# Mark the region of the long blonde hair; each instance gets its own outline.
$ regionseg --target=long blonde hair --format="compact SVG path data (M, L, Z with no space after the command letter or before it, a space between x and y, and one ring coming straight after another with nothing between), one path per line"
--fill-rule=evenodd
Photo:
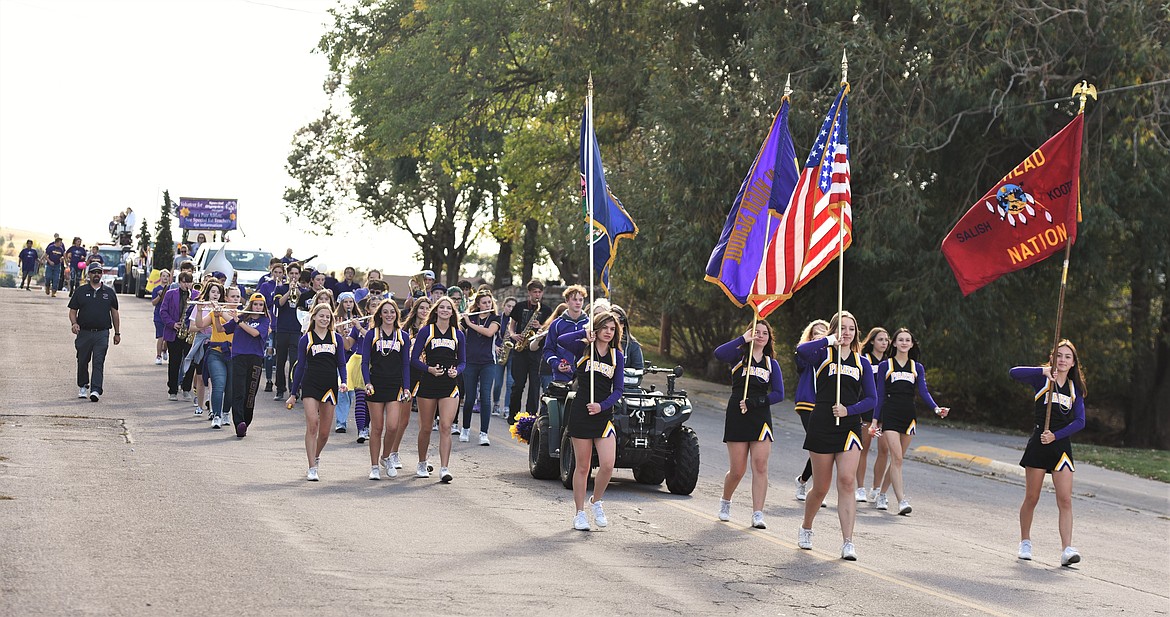
M860 330L857 320L854 315L847 311L843 311L834 315L829 322L829 329L828 333L837 336L839 341L840 319L847 318L853 321L855 328L855 332L850 347L851 353L860 354L861 346L861 342L857 334Z
M316 314L323 311L329 313L329 323L326 329L330 334L333 334L335 319L332 309L329 304L323 303L317 303L309 310L309 318L303 331L307 333L315 329L315 318Z

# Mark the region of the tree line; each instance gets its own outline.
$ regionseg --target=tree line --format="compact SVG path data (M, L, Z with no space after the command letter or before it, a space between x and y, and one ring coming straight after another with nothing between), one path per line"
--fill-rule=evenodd
M373 222L393 224L413 234L425 265L456 276L479 232L497 241L496 284L529 277L537 260L548 259L567 283L588 278L577 164L577 135L588 76L595 82L595 121L610 184L642 229L638 239L623 244L614 271L615 300L630 306L641 321L668 324L674 356L715 376L710 349L744 329L751 317L702 280L704 265L740 184L776 112L787 75L794 89L790 122L799 157L804 155L837 88L842 48L849 54L851 160L855 242L845 258L845 305L868 326L907 327L917 333L939 397L974 418L1025 428L1031 420L1027 402L1006 376L1008 366L1044 362L1054 326L1060 265L1056 259L1008 276L963 299L939 250L940 240L976 198L1072 118L1077 106L1068 94L1083 79L1104 91L1087 109L1081 182L1084 217L1073 253L1064 331L1079 347L1090 384L1091 427L1127 445L1170 447L1170 318L1167 267L1170 257L1170 87L1156 83L1170 78L1170 7L1150 1L1035 3L1022 0L907 0L682 2L639 0L368 0L339 8L318 49L330 60L330 108L295 134L287 165L295 183L286 190L289 217L303 217L325 228L353 210ZM836 309L836 281L825 275L801 291L772 317L784 358L803 324Z

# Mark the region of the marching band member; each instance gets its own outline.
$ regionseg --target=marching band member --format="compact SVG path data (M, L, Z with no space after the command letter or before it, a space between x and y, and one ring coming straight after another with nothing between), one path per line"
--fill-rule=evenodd
M187 341L177 335L184 329L190 302L198 298L198 292L193 291L194 277L188 272L184 271L178 275L178 287L167 290L161 303L160 316L164 325L163 337L167 344L167 352L169 356L168 377L168 400L177 401L179 388L182 384L183 400L190 400L192 375L180 373L180 369L189 347Z
M552 309L540 302L544 292L544 284L535 279L528 282L526 286L528 297L526 302L516 304L509 316L508 339L516 346L510 355L514 380L512 394L508 407L509 412L508 425L515 424L514 416L521 411L521 405L525 397L525 390L527 385L526 407L523 409L530 415L535 416L538 412L540 374L540 354L528 351L523 342L523 334L530 331L535 332L550 315Z
M493 295L489 292L485 293L481 292L474 296L472 303L472 314L463 316L463 326L466 332L466 368L463 373L463 390L464 394L462 430L459 438L460 442L468 442L470 438L470 427L473 408L478 400L480 407L480 419L479 446L490 446L488 432L491 416L490 411L493 380L496 364L494 342L500 326Z
M337 305L334 311L334 318L338 333L343 337L344 349L342 353L348 366L355 345L365 334L364 322L357 320L365 315L357 306L352 292L343 292L337 299ZM339 395L335 411L336 417L334 431L338 433L346 433L350 409L355 409L356 392L361 391L364 399L364 390L357 390L361 384L350 383L354 387ZM364 417L356 418L359 430L359 443L363 443L365 439L362 435L367 427ZM318 292L318 298L322 297L322 292Z
M236 315L229 312L224 327L224 332L232 335L231 355L232 415L232 424L235 428L237 437L242 438L246 435L247 429L252 423L256 397L262 373L263 356L271 324L264 297L262 293L253 293L249 300L246 309L250 313L246 315Z
M503 363L496 365L496 372L493 384L491 415L503 418L508 418L508 405L511 398L513 379L511 368L511 354L509 353ZM517 302L516 298L509 297L504 300L500 308L499 316L500 328L497 333L495 342L497 358L504 352L503 347L509 327L509 315ZM503 395L503 405L501 405L501 395Z
M229 423L226 415L231 409L233 394L231 376L231 344L235 334L226 331L224 327L227 321L235 318L235 312L240 303L240 294L238 288L233 287L226 290L224 307L209 306L208 311L200 313L196 326L200 328L208 328L211 332L204 361L211 388L210 400L213 430ZM230 311L226 312L222 309L230 307ZM209 290L208 297L215 295Z
M273 291L275 365L276 377L276 392L273 400L284 400L289 372L290 351L296 352L294 346L301 334L302 326L297 314L297 305L302 297L309 296L309 290L300 285L301 266L295 262L286 264L285 269L287 276L276 285Z
M1081 559L1079 552L1071 546L1073 525L1072 498L1074 467L1070 436L1085 427L1084 399L1086 395L1086 384L1075 345L1067 340L1061 340L1057 346L1055 356L1049 365L1038 367L1014 367L1009 373L1013 379L1031 385L1036 391L1034 408L1035 428L1020 462L1026 473L1025 497L1020 509L1021 539L1018 556L1021 560L1032 560L1030 528L1046 474L1051 474L1057 500L1059 533L1063 547L1061 566L1077 564ZM1043 427L1051 399L1051 418L1047 430Z
M308 462L307 481L319 481L318 467L321 453L328 440L338 393L348 391L343 338L334 331L334 316L328 303L320 303L311 308L309 320L311 327L300 339L298 346L298 357L289 396L285 403L291 410L300 392L306 420L305 449Z
M800 354L795 353L795 363L798 373L797 385L794 399L795 403L795 410L799 417L807 435L810 415L815 405L816 399L816 367L805 361ZM829 323L823 320L817 319L809 323L802 332L798 345L822 338L827 334ZM805 501L813 471L811 457L807 457L803 472L796 479L796 500Z
M621 333L617 317L611 312L606 311L593 315L593 330L568 332L558 339L558 344L577 358L577 391L569 412L568 433L572 441L575 468L572 482L575 508L574 529L588 531L590 527L584 508L588 480L592 467L593 449L597 450L599 465L590 502L595 525L602 528L609 524L603 509L603 498L612 475L616 454L616 432L613 425L613 407L621 397L624 390L624 356L619 348Z
M882 485L882 478L878 469L885 470L887 462L887 456L884 446L884 440L876 440L878 452L875 462L873 490L865 491L865 479L871 443L876 432L873 422L873 412L867 412L862 415L863 432L862 436L863 448L860 455L857 477L857 486L855 501L860 502L875 501L878 492L876 488ZM873 327L862 341L862 353L869 361L875 373L875 385L878 379L877 367L888 355L891 339L888 332L883 327Z
M193 341L187 354L183 359L180 369L180 374L186 375L189 371L193 371L195 380L194 415L201 416L204 412L203 400L205 395L201 369L206 349L206 343L210 340L212 333L210 317L214 310L214 305L197 304L192 307L190 319L192 328L197 330ZM213 279L205 278L200 294L202 298L211 303L222 303L225 298L225 289L221 284ZM209 318L204 322L203 317ZM205 326L198 325L206 322Z
M876 500L876 506L880 511L889 509L885 492L892 483L899 504L898 515L908 515L912 510L909 500L905 495L902 472L904 455L916 431L916 415L914 407L914 394L915 390L940 418L949 415L949 408L939 407L931 396L927 388L925 367L918 361L919 349L909 329L901 328L894 333L895 354L881 362L876 373L877 403L874 413L873 422L889 457L889 465Z
M155 287L151 289L151 302L154 307L154 320L156 340L156 354L155 365L161 365L164 359L164 355L167 351L166 342L164 338L164 325L160 313L163 299L165 294L169 288L171 283L171 271L165 269L160 272L158 283Z
M374 309L371 329L364 335L355 352L361 356L361 372L365 383L364 391L370 411L370 431L369 448L371 464L370 480L379 480L381 476L380 464L388 477L397 477L397 467L391 457L393 443L399 424L405 423L410 412L408 387L410 382L410 337L400 325L397 304L391 299L384 299Z
M459 378L466 366L466 343L464 335L459 326L460 317L453 301L447 297L441 297L431 308L427 322L414 339L411 355L413 367L420 372L421 377L414 393L418 401L420 428L418 438L419 460L415 477L429 477L427 456L430 443L430 432L425 429L438 413L439 421L440 481L448 484L452 479L448 466L451 448L451 428L458 410Z
M851 313L842 312L835 315L829 323L828 335L824 338L799 345L797 351L804 361L816 367L816 403L811 413L804 448L810 452L815 481L807 496L803 522L798 534L798 546L809 551L812 547L812 524L827 493L835 469L837 476L838 512L843 540L842 559L856 561L856 553L852 538L856 512L855 494L857 461L861 447L859 415L874 408L876 397L872 369L860 352L857 322Z
M774 356L772 330L768 322L759 319L754 328L717 348L714 353L717 359L732 366L732 389L725 415L724 441L727 445L730 467L725 476L719 514L720 521L729 521L732 496L747 468L750 459L752 471L752 528L766 529L762 511L768 488L767 470L771 447L774 440L770 407L784 399L783 375Z

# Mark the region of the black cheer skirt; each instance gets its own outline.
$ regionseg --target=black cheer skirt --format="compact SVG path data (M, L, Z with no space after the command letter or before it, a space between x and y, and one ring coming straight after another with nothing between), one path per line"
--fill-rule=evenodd
M803 449L813 453L832 454L844 452L855 449L862 450L863 446L861 439L863 429L861 424L859 415L851 415L841 418L839 427L832 413L833 402L816 404L810 416Z
M414 394L417 398L438 399L458 397L460 393L459 385L461 377L452 378L445 374L441 376L435 376L427 372L420 374Z
M1070 437L1065 437L1057 440L1050 444L1045 445L1040 442L1041 429L1037 428L1030 439L1019 463L1021 467L1043 469L1048 473L1065 470L1075 471Z
M584 398L575 398L570 409L570 419L567 431L571 438L584 439L595 439L616 436L616 431L613 424L613 408L605 409L598 414L590 415L586 407L587 403Z
M741 397L732 395L727 406L725 417L724 442L733 442L774 441L772 430L772 419L769 405L755 407L748 405L746 413L740 411Z

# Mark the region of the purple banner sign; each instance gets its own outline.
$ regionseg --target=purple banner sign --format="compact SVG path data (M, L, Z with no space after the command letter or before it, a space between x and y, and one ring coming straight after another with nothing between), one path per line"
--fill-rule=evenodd
M201 230L233 230L237 228L237 199L221 199L180 197L177 213L180 229Z

